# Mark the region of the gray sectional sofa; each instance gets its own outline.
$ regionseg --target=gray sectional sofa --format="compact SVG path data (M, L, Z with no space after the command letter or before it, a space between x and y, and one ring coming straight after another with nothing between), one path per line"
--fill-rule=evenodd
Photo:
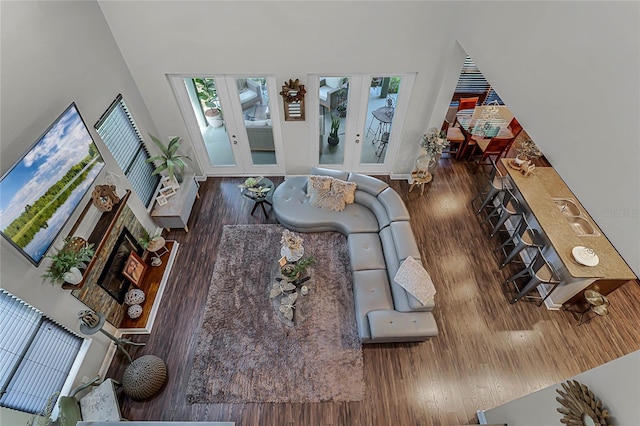
M393 280L402 261L409 256L419 261L420 253L409 222L410 216L403 201L398 194L383 181L366 175L315 167L310 174L327 176L356 183L355 202L347 205L343 211L333 211L310 205L306 194L307 176L289 178L278 186L273 193L273 209L278 220L283 226L298 232L339 231L347 236L353 277L353 286L356 316L359 335L363 343L407 342L428 340L439 332L432 311L435 305L433 298L424 305Z

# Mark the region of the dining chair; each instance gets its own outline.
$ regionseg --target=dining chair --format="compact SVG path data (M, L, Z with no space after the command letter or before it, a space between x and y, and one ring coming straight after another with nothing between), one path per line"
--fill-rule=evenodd
M449 150L443 151L456 156L465 141L465 137L460 127L451 127L449 121L445 120L444 121L441 129L446 133L446 138L449 143Z
M515 117L510 121L510 122L507 127L507 129L511 134L510 136L514 138L514 139L519 135L523 128Z
M465 127L461 125L457 126L456 127L454 123L454 127L459 128L464 138L463 142L459 148L455 158L458 160L464 159L468 151L468 146L470 143L475 147L476 142L472 139L472 135L470 130Z
M473 109L475 109L479 99L479 97L475 97L471 98L460 98L459 101L457 111Z
M529 297L528 294L534 290L540 285L551 285L551 289L545 289L546 294L539 298L538 306L541 306L544 302L558 286L562 282L559 274L555 268L545 257L539 247L532 262L522 270L509 278L502 284L506 285L512 281L519 293L509 302L513 304L525 297ZM530 279L521 290L518 288L517 281L519 279L528 277Z
M475 140L475 147L479 148L481 152L474 161L476 163L473 171L474 175L480 165L491 165L492 163L486 160L494 156L496 160L505 155L510 147L515 137L504 138L500 137L494 137L490 139L479 139ZM472 154L472 160L475 158Z

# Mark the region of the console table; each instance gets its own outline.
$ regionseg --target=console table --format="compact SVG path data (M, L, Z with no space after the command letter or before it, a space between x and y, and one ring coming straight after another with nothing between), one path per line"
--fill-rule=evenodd
M200 197L198 191L199 186L194 176L189 176L181 183L175 194L169 198L167 203L161 206L156 202L152 211L151 215L157 225L168 230L171 228L183 228L187 233L189 230L187 224L195 199Z

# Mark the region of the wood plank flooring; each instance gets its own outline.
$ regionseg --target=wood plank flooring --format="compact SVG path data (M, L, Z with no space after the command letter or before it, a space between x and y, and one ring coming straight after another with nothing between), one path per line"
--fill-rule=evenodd
M408 182L384 179L403 196L411 213L413 228L421 250L423 260L438 290L434 314L440 330L439 336L424 343L369 345L364 347L366 394L364 402L284 404L188 404L185 400L185 391L210 280L213 271L223 224L276 223L272 213L266 221L259 210L250 217L251 202L242 198L237 187L243 178L211 178L202 184L189 224L190 233L175 229L164 237L180 241L179 251L152 333L144 336L133 336L134 340L147 342L146 346L132 349L132 355L155 354L167 362L169 374L168 382L159 394L147 401L139 402L120 394L123 415L130 420L199 421L234 421L239 425L454 425L477 423L476 410L490 408L556 383L640 348L640 312L636 309L640 294L640 286L627 284L610 295L611 314L579 327L571 312L549 311L525 300L510 306L508 292L500 283L516 269L498 270L498 240L487 241L487 228L482 226L469 204L486 175L470 173L470 165L443 158L433 181L421 196L419 191L408 192ZM127 363L116 356L109 371L108 377L121 378ZM277 185L283 178L272 178Z

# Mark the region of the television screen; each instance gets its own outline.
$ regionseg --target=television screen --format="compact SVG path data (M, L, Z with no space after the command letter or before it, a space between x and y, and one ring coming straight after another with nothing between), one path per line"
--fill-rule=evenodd
M0 180L0 233L32 263L37 267L104 166L104 162L75 104L73 102L54 122L22 157Z

